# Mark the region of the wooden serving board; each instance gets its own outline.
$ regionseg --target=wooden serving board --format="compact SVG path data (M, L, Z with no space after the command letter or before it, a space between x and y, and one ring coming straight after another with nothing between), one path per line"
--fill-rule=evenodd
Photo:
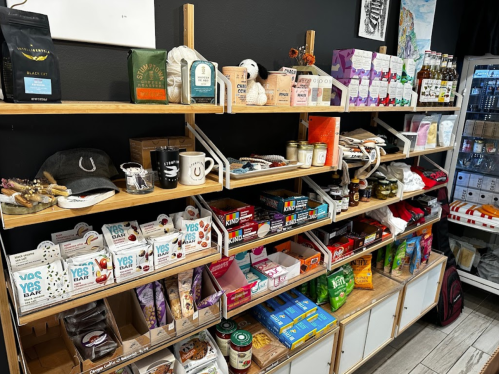
M1 203L1 207L3 214L12 215L23 215L35 213L43 210L57 204L57 201L49 203L39 203L30 208L5 203Z

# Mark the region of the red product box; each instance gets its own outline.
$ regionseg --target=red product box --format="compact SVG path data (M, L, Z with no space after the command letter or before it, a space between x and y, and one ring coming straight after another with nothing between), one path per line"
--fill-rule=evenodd
M224 199L217 200L209 203L209 206L218 217L223 225L227 228L234 228L249 222L254 219L254 206L247 204L234 199L226 198Z
M239 226L228 230L229 240L229 247L231 247L241 243L253 240L257 238L258 226L258 222L252 221Z
M327 247L332 254L332 258L331 262L333 263L345 257L347 257L353 254L353 250L354 242L351 238L343 237L339 239L339 241Z

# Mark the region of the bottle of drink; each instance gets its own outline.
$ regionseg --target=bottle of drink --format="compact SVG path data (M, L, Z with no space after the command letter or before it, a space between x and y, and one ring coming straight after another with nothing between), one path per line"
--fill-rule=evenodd
M441 84L439 92L438 102L437 105L440 106L444 106L445 101L446 97L449 98L447 91L448 81L448 76L449 76L447 67L448 63L448 55L446 54L445 53L442 57L441 65L440 66Z
M455 93L456 93L459 76L458 72L457 71L457 58L451 55L450 57L449 55L449 60L453 62L450 68L450 74L451 78L448 79L452 81L452 86L448 105L446 106L454 106L455 104Z
M425 51L425 55L422 68L417 74L416 79L416 91L418 95L418 101L417 106L428 106L429 93L430 83L430 70L431 54L430 50Z
M431 104L431 106L437 106L438 104L438 98L440 93L441 81L441 76L440 67L441 63L442 55L441 53L436 53L436 57L433 63L431 77L433 81L433 86L431 94L432 99Z

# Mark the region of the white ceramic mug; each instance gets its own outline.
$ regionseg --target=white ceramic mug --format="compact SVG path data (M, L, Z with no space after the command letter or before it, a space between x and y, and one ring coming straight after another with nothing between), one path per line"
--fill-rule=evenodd
M214 161L212 158L206 157L204 152L182 152L179 154L180 166L180 175L179 182L184 185L200 185L205 183L205 175L209 173L212 169L214 165ZM207 160L210 164L208 168L204 167Z

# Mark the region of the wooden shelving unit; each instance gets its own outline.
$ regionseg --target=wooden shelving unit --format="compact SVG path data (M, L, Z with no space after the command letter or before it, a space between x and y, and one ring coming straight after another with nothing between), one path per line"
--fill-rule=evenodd
M103 212L164 201L188 197L204 193L222 191L223 187L218 181L207 179L205 184L196 186L187 186L179 184L177 188L169 190L156 187L152 193L141 195L126 194L125 181L119 181L115 184L120 188L121 192L91 207L78 209L66 209L55 206L46 209L39 212L27 215L3 215L4 228L7 229L63 219Z
M433 251L432 251L428 262L425 266L421 267L419 271L417 271L412 275L409 270L409 266L402 267L402 274L398 276L392 273L390 274L384 274L393 280L398 282L401 284L405 284L417 277L421 274L439 265L447 259L446 257Z
M228 311L227 318L231 318L253 307L286 291L294 288L300 285L318 277L322 275L326 274L326 268L320 265L314 269L289 280L288 284L274 291L268 290L261 293L252 298L250 302L239 307L235 309Z
M333 262L330 270L334 270L357 259L373 252L385 246L394 241L393 237L390 238L385 240L384 240L365 248L365 250L357 252L352 255L348 257L342 258L338 261Z
M408 192L404 192L403 195L403 200L409 199L428 192L436 190L441 188L445 188L447 185L447 183L443 183L435 186L428 189L421 190Z
M232 113L250 113L254 114L263 113L327 113L338 113L345 112L345 108L340 106L262 106L232 105Z
M219 105L213 105L203 104L193 105L171 104L166 105L142 104L136 104L125 102L101 101L64 101L60 104L48 104L40 103L34 104L12 103L8 103L0 101L0 115L6 115L67 114L184 114L188 113L195 114L220 114L224 113L224 107Z
M348 211L342 213L336 217L335 222L339 222L343 220L351 218L370 211L378 209L382 207L387 206L400 201L400 197L392 197L394 198L389 198L385 200L381 200L372 198L369 202L360 202L357 207L349 207Z
M230 179L230 189L234 189L279 181L284 180L325 173L330 172L334 172L338 168L329 166L324 166L322 167L313 167L306 169L297 169L292 171L284 172L279 172L271 175L259 176L250 178L242 179ZM211 180L218 181L218 174L212 173L208 176ZM224 186L226 186L226 180L224 176Z
M257 247L262 246L303 233L329 224L333 221L328 218L316 221L308 224L301 225L290 230L275 234L267 236L261 239L254 240L229 249L229 256L237 254Z
M175 263L168 267L154 271L150 274L121 283L115 283L83 293L62 301L58 304L36 310L23 313L19 312L18 319L19 324L23 325L61 312L76 307L120 293L130 290L135 288L179 273L200 266L211 263L220 259L221 255L215 247L188 255L187 258L181 262ZM12 290L11 286L8 290Z
M396 240L400 239L412 234L417 231L428 227L440 221L440 217L436 217L424 223L411 226L402 233L398 235L397 234Z

